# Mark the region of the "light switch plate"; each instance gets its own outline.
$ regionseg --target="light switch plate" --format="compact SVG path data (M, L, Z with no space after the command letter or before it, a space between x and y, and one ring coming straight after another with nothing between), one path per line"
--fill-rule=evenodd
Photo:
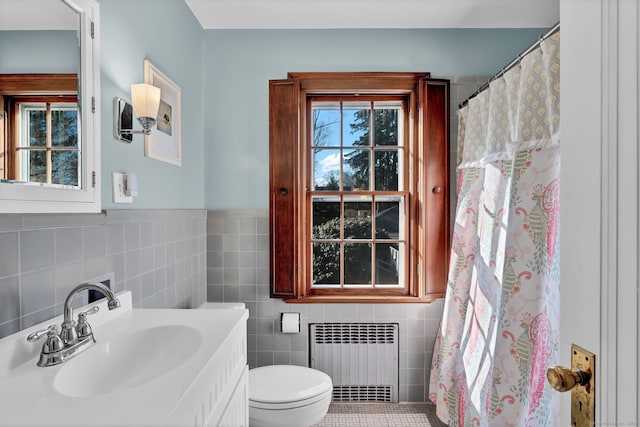
M126 179L127 175L123 173L113 172L113 203L132 203L134 197L126 195Z
M590 380L588 384L584 386L576 386L571 389L571 425L578 427L595 425L595 400L596 392L595 388L596 366L595 354L588 351L572 343L571 370L575 372L579 370L590 374Z

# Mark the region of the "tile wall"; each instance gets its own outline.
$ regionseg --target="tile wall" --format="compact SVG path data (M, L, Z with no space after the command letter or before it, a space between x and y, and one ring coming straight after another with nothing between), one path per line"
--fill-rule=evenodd
M114 283L111 287L117 291L126 289L132 291L134 307L173 308L194 308L206 301L206 210L110 210L100 214L0 215L0 338L51 318L62 313L62 306L68 292L77 285L94 278L113 274Z
M308 366L309 324L316 322L389 322L398 323L400 327L400 401L424 402L426 398L432 351L442 310L442 300L429 304L290 304L269 297L269 261L268 210L209 210L207 220L207 293L209 301L244 302L250 311L248 330L248 358L250 367L278 364L294 364ZM279 320L281 312L301 312L301 334L281 334Z

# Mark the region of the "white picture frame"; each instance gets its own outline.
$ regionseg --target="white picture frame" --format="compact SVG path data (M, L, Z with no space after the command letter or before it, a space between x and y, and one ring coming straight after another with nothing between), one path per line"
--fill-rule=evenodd
M150 135L145 135L144 139L145 143L145 156L181 167L181 90L179 86L170 79L148 60L144 60L144 82L161 88L161 100L157 120Z

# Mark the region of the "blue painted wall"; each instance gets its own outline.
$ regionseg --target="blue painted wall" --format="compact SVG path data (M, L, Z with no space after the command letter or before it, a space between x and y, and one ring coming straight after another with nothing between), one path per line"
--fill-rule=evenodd
M100 0L101 26L101 65L102 205L104 209L266 209L268 205L268 80L285 78L288 71L429 71L435 76L484 76L493 74L534 41L544 29L334 30L203 30L186 4L178 0ZM112 135L113 119L113 98L117 96L130 99L129 84L143 81L143 59L148 59L182 88L182 167L144 157L143 136L135 136L132 145L117 142ZM137 173L141 193L132 204L112 204L111 174L115 171ZM54 59L35 62L48 64L41 72L59 72L69 58L54 54ZM0 40L0 65L12 63L4 59L9 52L8 44ZM46 58L54 49L44 48L37 59ZM19 72L2 66L0 72Z
M186 4L177 0L100 0L101 26L101 157L102 209L177 209L204 208L203 157L203 58L202 49L204 32ZM182 88L182 168L145 157L143 136L134 136L133 144L127 145L116 141L112 135L113 119L113 98L117 96L130 100L129 84L143 82L143 59L148 59ZM76 32L72 31L1 31L0 36L0 73L54 73L75 71L79 63ZM133 204L112 204L111 174L114 170L137 173L140 193Z
M203 158L204 147L203 128L203 56L202 52L204 32L188 7L183 1L171 0L100 0L101 24L101 98L102 118L101 123L102 145L102 209L181 209L204 208ZM143 136L137 134L130 145L116 141L113 136L113 99L116 95L130 101L129 84L143 82L143 59L149 60L180 87L182 92L182 167L145 157ZM140 194L132 204L112 204L111 174L115 171L123 171L137 174Z
M491 76L545 32L541 29L436 29L432 30L207 30L204 38L205 100L204 134L205 138L205 170L204 174L205 204L206 209L268 209L268 80L285 78L288 71L428 71L434 76Z

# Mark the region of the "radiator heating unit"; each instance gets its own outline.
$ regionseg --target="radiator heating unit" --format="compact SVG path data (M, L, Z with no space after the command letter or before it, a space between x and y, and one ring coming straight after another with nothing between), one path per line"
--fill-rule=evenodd
M333 402L399 402L399 328L397 323L311 323L310 328L310 366L326 373L333 379Z

